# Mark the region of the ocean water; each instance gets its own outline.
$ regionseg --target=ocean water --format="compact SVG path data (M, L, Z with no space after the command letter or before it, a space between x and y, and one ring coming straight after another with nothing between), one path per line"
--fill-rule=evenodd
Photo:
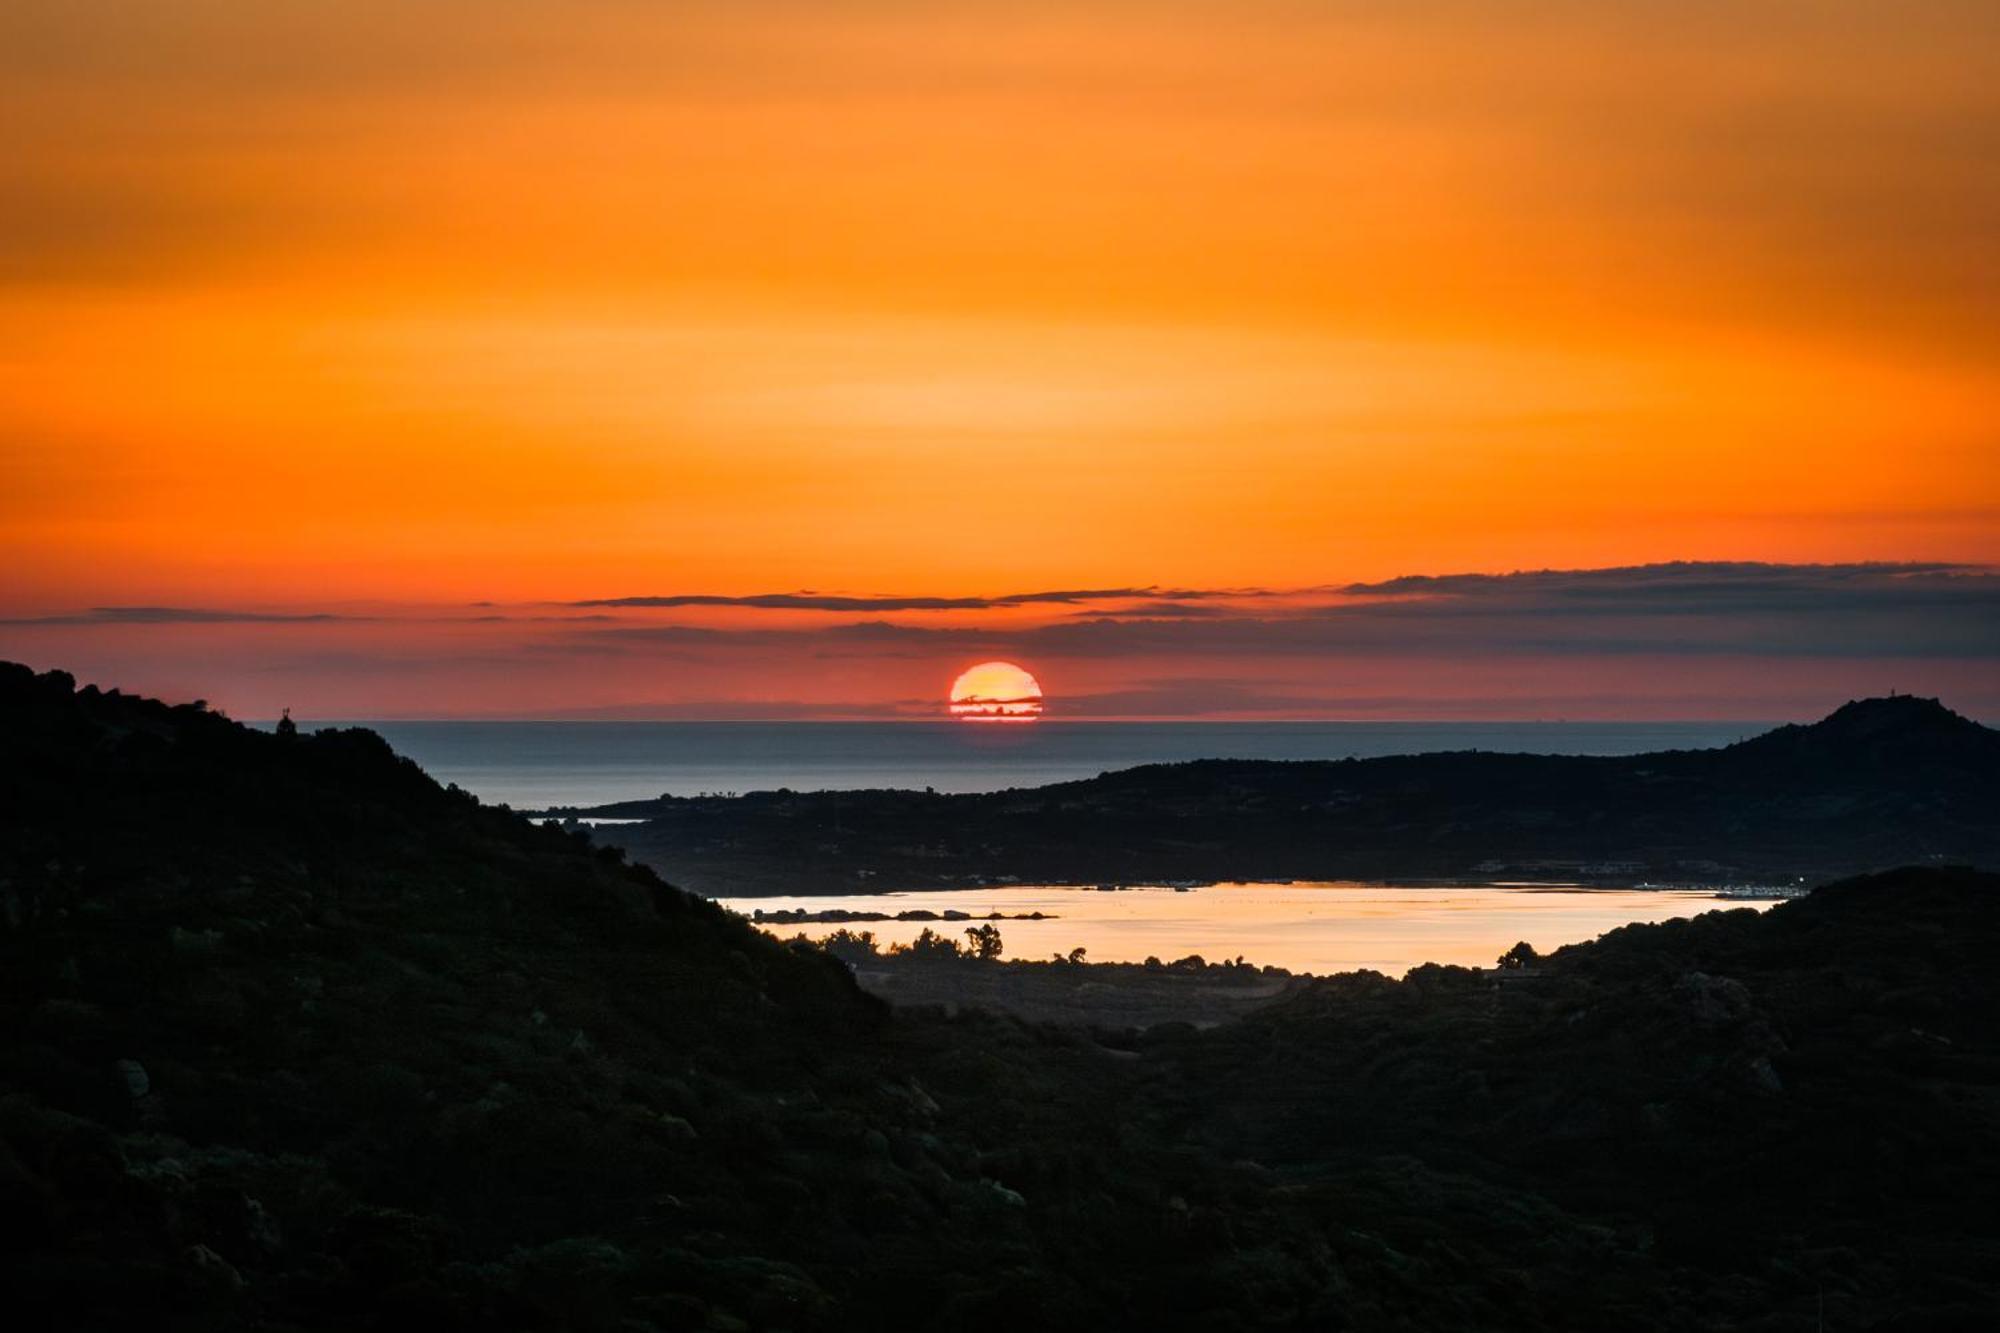
M1241 956L1250 962L1317 974L1369 969L1397 977L1424 961L1486 967L1522 939L1543 953L1624 926L1734 908L1768 909L1769 900L1724 899L1706 891L1506 885L1413 888L1376 883L1213 884L1181 891L1153 886L1106 891L1066 886L1023 885L1000 888L835 897L721 899L737 912L842 909L893 914L913 909L1013 914L1043 912L1047 920L997 920L1007 958L1045 959L1081 945L1092 962L1140 962L1150 955L1168 962L1195 953L1212 962ZM821 938L835 930L872 931L882 946L910 941L926 926L959 940L971 922L772 923L763 927L777 936Z
M659 796L777 789L814 790L896 787L970 793L1078 779L1134 765L1206 758L1333 759L1456 750L1609 755L1724 745L1766 729L1768 724L1739 722L1474 722L1041 723L1000 727L959 723L639 722L522 722L392 721L367 723L441 782L455 783L485 800L525 808L590 805Z

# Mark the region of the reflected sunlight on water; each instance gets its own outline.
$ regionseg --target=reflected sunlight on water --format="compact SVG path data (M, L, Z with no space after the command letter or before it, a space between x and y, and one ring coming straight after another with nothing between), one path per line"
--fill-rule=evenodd
M1401 887L1379 883L1218 884L1181 891L1161 886L1108 891L1071 886L1028 885L986 889L824 897L724 898L722 904L746 915L761 911L964 912L974 916L1041 912L1051 919L998 921L1009 958L1046 958L1082 945L1091 960L1138 962L1151 955L1167 962L1194 953L1212 961L1240 956L1253 963L1320 974L1371 968L1396 977L1424 961L1490 967L1502 951L1524 939L1541 952L1595 937L1620 926L1735 908L1767 909L1770 901L1719 898L1710 891L1526 886ZM911 941L926 925L957 937L970 922L891 921L848 923L847 929L872 931L883 945ZM778 923L765 928L786 937L801 933L818 939L844 926L840 923Z

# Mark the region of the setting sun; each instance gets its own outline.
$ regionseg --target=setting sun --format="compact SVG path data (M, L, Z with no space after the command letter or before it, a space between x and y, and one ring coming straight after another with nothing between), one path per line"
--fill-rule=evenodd
M969 668L957 677L951 689L949 706L953 717L972 722L1031 722L1039 719L1043 711L1043 692L1036 678L1018 665L1004 661L988 661Z

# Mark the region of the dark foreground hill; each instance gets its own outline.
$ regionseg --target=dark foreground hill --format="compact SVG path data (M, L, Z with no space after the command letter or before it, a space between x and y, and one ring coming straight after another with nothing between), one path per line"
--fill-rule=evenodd
M1140 767L1081 781L990 794L944 795L903 791L753 793L739 798L659 798L569 812L649 821L604 832L640 860L703 893L849 892L1003 880L1044 881L1522 876L1723 881L1820 880L1899 864L2000 862L2000 733L1957 715L1934 700L1901 696L1852 702L1815 725L1785 727L1723 749L1589 757L1460 752L1333 762L1209 761Z
M2000 881L1967 871L1911 871L1835 886L1798 903L1621 932L1496 979L1455 968L1319 981L1253 1018L1210 1031L1093 1032L970 1014L885 1013L824 956L792 952L604 852L437 787L365 732L277 738L217 718L0 667L0 1289L10 1327L193 1329L1605 1329L1986 1329L2000 1303L2000 1234L1988 1207L2000 1183Z

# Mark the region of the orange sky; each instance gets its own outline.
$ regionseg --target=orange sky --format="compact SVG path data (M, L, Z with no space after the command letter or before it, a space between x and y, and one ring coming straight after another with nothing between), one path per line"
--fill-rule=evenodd
M1531 0L1039 2L444 0L297 5L250 0L10 0L0 30L0 613L20 619L97 606L421 605L810 588L990 596L1039 586L1316 586L1420 572L1597 567L1676 559L2000 562L2000 7L1987 0Z

